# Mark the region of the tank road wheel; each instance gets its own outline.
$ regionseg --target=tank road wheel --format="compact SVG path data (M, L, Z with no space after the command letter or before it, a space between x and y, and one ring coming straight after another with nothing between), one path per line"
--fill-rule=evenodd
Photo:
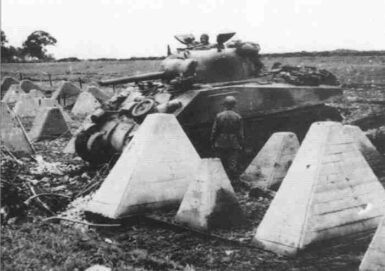
M135 120L136 121L140 123L142 122L147 114L153 112L153 110L155 106L155 101L151 99L145 99L135 105L132 109L131 113Z
M112 155L105 150L109 150L103 146L103 142L91 137L98 136L99 131L99 127L95 125L83 131L82 131L76 136L75 143L75 149L77 154L83 159L93 164L100 164L109 161ZM90 146L90 138L92 142L98 143L97 146Z

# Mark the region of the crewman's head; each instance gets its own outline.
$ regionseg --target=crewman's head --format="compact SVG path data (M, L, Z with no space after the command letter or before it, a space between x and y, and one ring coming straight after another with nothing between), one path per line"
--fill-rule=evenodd
M206 45L209 44L209 38L208 34L202 34L200 37L200 41L201 43Z
M231 109L235 107L237 101L236 100L234 96L226 96L224 100L224 103L223 104L226 109Z

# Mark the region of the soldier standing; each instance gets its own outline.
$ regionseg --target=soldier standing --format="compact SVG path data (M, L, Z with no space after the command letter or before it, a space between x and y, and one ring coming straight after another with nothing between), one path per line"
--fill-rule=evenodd
M223 104L225 108L225 110L217 115L212 128L211 141L212 146L221 160L228 176L234 186L239 184L239 171L238 166L240 153L243 147L244 137L243 125L241 116L233 110L236 104L236 99L232 96L226 96Z

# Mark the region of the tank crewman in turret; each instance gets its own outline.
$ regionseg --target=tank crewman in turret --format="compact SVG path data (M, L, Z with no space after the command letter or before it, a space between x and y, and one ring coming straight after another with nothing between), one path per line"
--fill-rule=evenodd
M232 183L232 185L237 187L240 183L239 178L240 173L238 168L240 153L243 148L244 140L243 122L241 116L233 110L236 104L236 99L232 96L226 96L223 104L225 108L225 110L217 115L212 128L211 137L211 144L217 155L220 158L228 176Z
M214 47L213 45L209 43L209 35L204 33L200 37L200 42L195 45L194 48L195 49L209 49Z

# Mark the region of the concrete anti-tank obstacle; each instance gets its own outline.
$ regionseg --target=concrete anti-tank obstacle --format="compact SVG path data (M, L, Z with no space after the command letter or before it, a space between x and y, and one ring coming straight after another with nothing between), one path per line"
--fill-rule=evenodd
M311 126L289 170L257 230L254 240L260 243L270 250L285 254L294 254L310 245L320 241L331 241L343 236L351 235L376 228L385 208L385 191L363 156L356 147L353 138L344 133L342 124L334 122L317 122Z
M32 81L28 80L22 80L20 83L20 87L25 93L29 93L30 91L34 89L38 90L42 90L39 86L33 83Z
M86 92L87 92L93 95L99 102L103 102L109 100L113 95L107 92L104 92L98 88L94 86L88 86Z
M277 190L277 189L285 176L299 148L299 142L295 134L291 132L277 132L272 135L241 176L241 179L248 182L253 187L257 187Z
M215 228L227 228L237 226L243 223L244 219L242 211L236 197L233 189L220 160L217 158L202 159L202 160L195 179L191 182L180 206L175 219L177 222L199 230L209 230Z
M148 115L132 139L126 147L105 181L89 203L87 210L114 219L180 203L189 184L194 178L201 159L176 119L174 115L157 113Z
M6 103L9 105L13 105L19 100L21 95L26 93L20 88L20 86L16 84L12 84L4 96L2 100L2 102Z
M385 157L380 154L376 148L362 130L358 126L350 125L344 125L344 132L348 133L355 141L358 149L362 153L369 165L372 169L378 178L385 177ZM385 183L383 183L383 184L385 188Z
M81 92L79 88L72 84L72 83L64 81L60 85L58 89L54 92L51 98L52 99L58 101L59 104L64 108L73 106Z
M19 84L19 81L11 77L7 76L5 76L2 81L1 84L1 88L0 86L1 91L1 95L0 99L3 99L4 96L12 84Z
M1 114L0 121L1 141L3 145L16 154L30 154L34 152L33 147L19 119L5 103L1 102L0 104Z
M101 104L91 93L87 92L82 92L77 99L71 111L73 115L87 115L93 112L98 108L102 105Z
M359 271L381 271L385 270L385 216L377 229L369 246L359 267Z
M46 139L53 139L59 136L62 136L67 134L71 134L66 122L63 116L61 109L57 107L46 107L38 112L33 123L32 130L28 133L32 141L36 141Z

